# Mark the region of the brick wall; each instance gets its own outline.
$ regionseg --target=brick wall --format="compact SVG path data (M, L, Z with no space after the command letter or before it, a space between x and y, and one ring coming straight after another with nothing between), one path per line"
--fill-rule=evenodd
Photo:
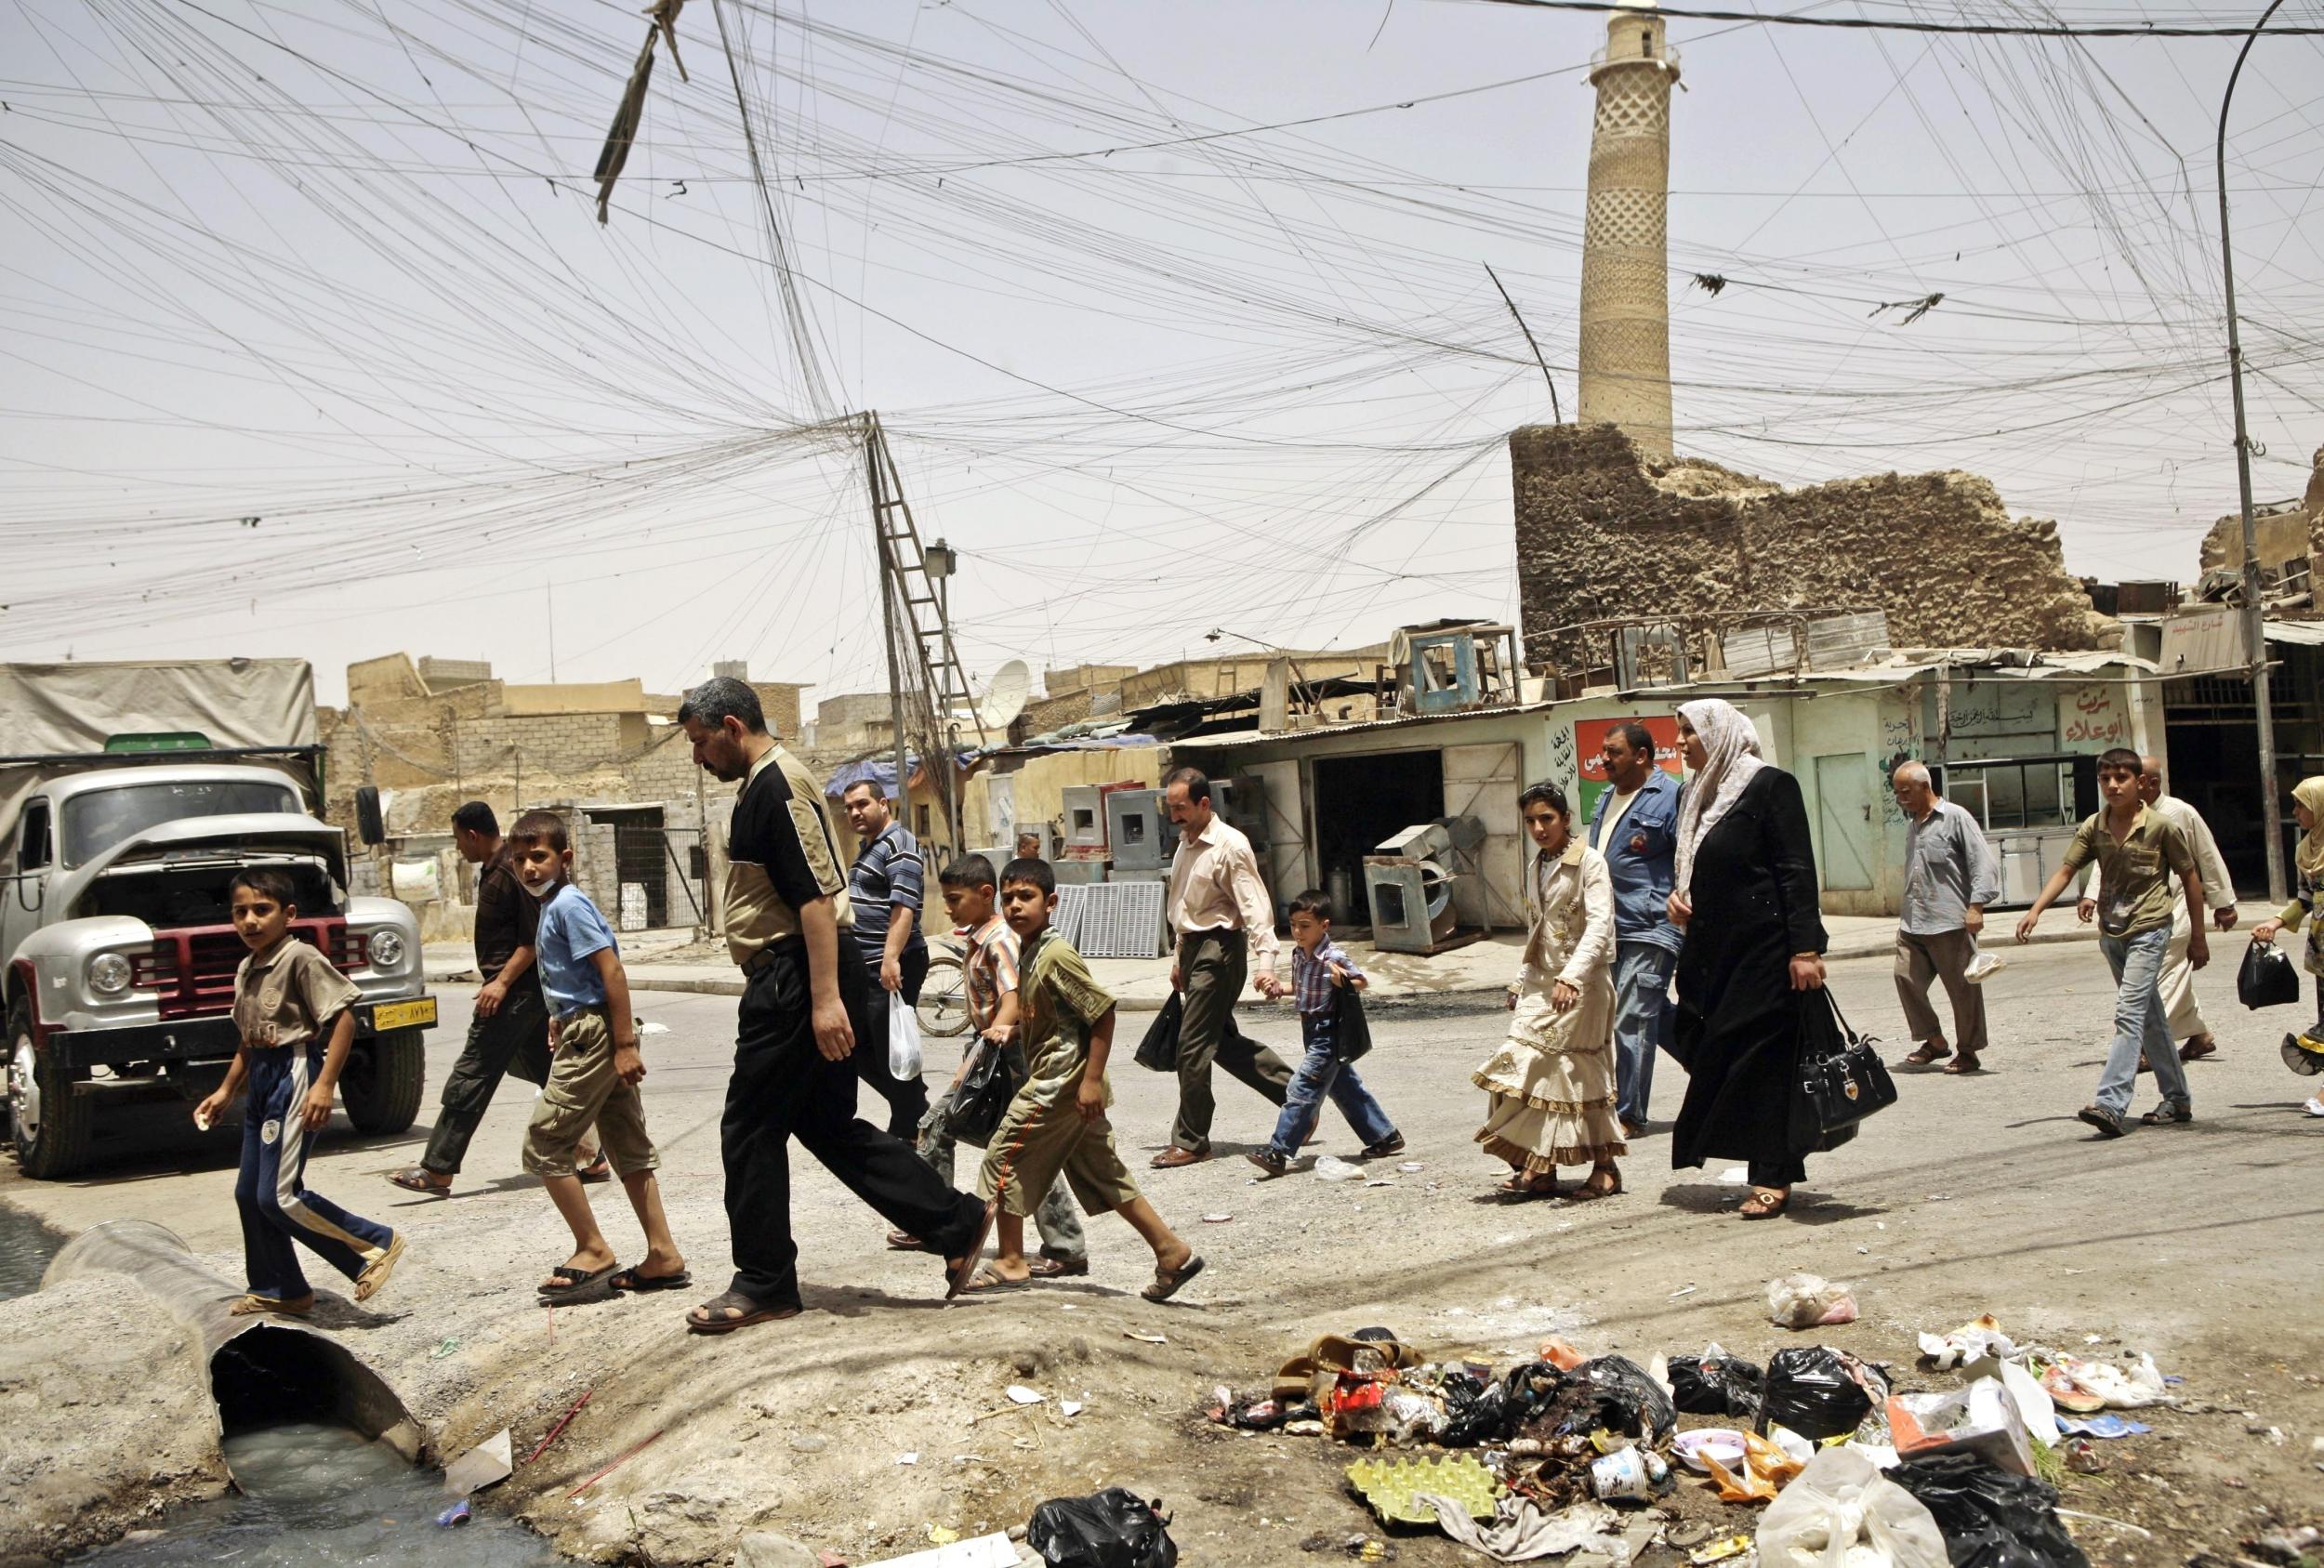
M1602 650L1558 629L1595 619L1723 614L1781 609L1866 606L1884 610L1896 646L2022 646L2071 651L2096 646L2093 614L2078 580L2066 572L2053 521L2011 518L1990 481L1968 473L1888 474L1788 490L1698 461L1647 459L1616 426L1520 428L1510 436L1522 612L1528 661L1575 666Z

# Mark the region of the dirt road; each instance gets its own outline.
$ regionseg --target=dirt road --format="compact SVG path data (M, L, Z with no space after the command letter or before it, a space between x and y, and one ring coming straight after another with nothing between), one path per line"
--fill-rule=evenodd
M680 1298L542 1311L532 1285L565 1245L552 1210L515 1159L530 1087L507 1085L453 1199L409 1199L382 1181L423 1140L359 1142L338 1127L310 1172L319 1191L412 1231L415 1249L376 1311L333 1302L325 1313L456 1453L508 1424L521 1456L587 1390L593 1397L556 1445L497 1496L576 1555L716 1560L747 1531L773 1531L865 1561L926 1544L931 1524L970 1532L1023 1522L1038 1499L1118 1482L1169 1501L1188 1562L1260 1565L1299 1561L1301 1540L1363 1534L1369 1520L1339 1479L1349 1454L1314 1439L1230 1435L1198 1416L1213 1385L1256 1386L1316 1334L1380 1323L1427 1349L1509 1364L1550 1331L1640 1358L1717 1341L1755 1360L1786 1343L1827 1342L1909 1369L1913 1335L1992 1311L2017 1337L2078 1351L2151 1350L2190 1406L2156 1416L2154 1436L2105 1445L2107 1472L2070 1478L2067 1506L2152 1531L2078 1522L2093 1561L2161 1565L2247 1535L2265 1509L2316 1514L2324 1403L2312 1331L2324 1192L2324 1126L2298 1110L2310 1087L2278 1064L2274 1042L2294 1009L2252 1016L2233 1006L2226 963L2204 985L2225 1049L2191 1070L2199 1121L2099 1144L2070 1118L2096 1081L2111 993L2091 948L2027 949L1990 984L1995 1044L1981 1077L1905 1079L1904 1100L1848 1149L1813 1162L1804 1201L1773 1224L1739 1223L1721 1167L1672 1174L1661 1127L1634 1147L1618 1202L1503 1207L1481 1198L1494 1173L1469 1142L1482 1104L1467 1075L1499 1038L1493 1009L1382 1010L1366 1074L1409 1138L1417 1172L1374 1169L1385 1187L1295 1176L1261 1185L1239 1153L1264 1137L1273 1113L1237 1085L1221 1086L1221 1160L1147 1179L1142 1154L1166 1141L1171 1086L1124 1064L1115 1123L1152 1198L1210 1262L1181 1301L1155 1307L1136 1298L1148 1269L1126 1225L1098 1222L1089 1280L946 1307L934 1261L885 1250L879 1222L804 1156L795 1164L808 1315L719 1340L686 1336ZM725 1283L725 1241L716 1133L733 1004L723 997L646 996L647 1104L674 1226L706 1295ZM0 1177L0 1193L68 1232L124 1214L164 1221L231 1275L239 1266L231 1166L185 1139L178 1152L52 1185ZM101 1450L122 1437L101 1416L41 1414L39 1347L73 1331L75 1298L0 1303L0 1412L48 1427L73 1462L143 1498L144 1472ZM1792 1337L1764 1322L1765 1282L1797 1270L1854 1283L1865 1314L1858 1324ZM1851 1019L1894 1043L1899 1018L1884 961L1834 966ZM456 1053L467 1001L448 988L445 1028L432 1036L431 1086ZM617 1247L636 1242L617 1191L594 1189ZM1471 1561L1446 1541L1401 1541L1404 1562ZM1744 1529L1750 1521L1688 1488L1678 1507ZM599 1468L648 1439L650 1445L574 1501L566 1495ZM1665 1061L1655 1110L1674 1114L1684 1076ZM1353 1156L1353 1140L1335 1117L1316 1152ZM1294 1030L1275 1012L1252 1031L1286 1042ZM1015 1382L1050 1397L1020 1409L1002 1391Z

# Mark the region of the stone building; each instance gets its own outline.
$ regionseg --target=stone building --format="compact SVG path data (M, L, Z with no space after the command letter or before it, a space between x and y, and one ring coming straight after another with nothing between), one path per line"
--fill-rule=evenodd
M1618 427L1522 427L1510 436L1520 588L1527 663L1574 670L1598 658L1585 624L1618 619L1734 620L1766 612L1860 609L1883 611L1893 645L2094 649L2105 629L2079 579L2067 573L2053 521L2012 518L1989 481L1960 471L1857 478L1789 490L1698 460L1648 456Z

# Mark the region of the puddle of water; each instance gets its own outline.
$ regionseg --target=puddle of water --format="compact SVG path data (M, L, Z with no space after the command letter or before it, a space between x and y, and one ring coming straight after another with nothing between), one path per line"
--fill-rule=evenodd
M5 1201L0 1201L0 1301L30 1294L37 1289L48 1262L66 1239L43 1224L31 1214Z
M112 1564L193 1565L231 1561L239 1568L351 1568L355 1565L462 1564L466 1568L532 1568L561 1563L546 1543L511 1522L480 1513L465 1527L439 1527L433 1518L456 1500L442 1488L440 1472L411 1468L395 1451L333 1424L294 1423L228 1436L223 1447L245 1494L190 1507L168 1515L155 1538L112 1546L74 1561Z

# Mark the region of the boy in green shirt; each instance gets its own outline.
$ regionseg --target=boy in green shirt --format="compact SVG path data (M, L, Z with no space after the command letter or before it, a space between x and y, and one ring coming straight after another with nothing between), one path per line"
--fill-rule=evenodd
M2191 850L2178 828L2145 806L2137 791L2142 761L2137 752L2116 747L2100 756L2097 771L2106 807L2080 825L2059 867L2016 929L2019 942L2028 939L2040 917L2087 863L2099 863L2104 903L2097 911L2101 948L2118 982L2115 1037L2094 1101L2077 1114L2106 1139L2121 1137L2142 1054L2152 1066L2165 1098L2140 1120L2148 1126L2192 1122L2191 1097L2172 1040L2159 985L2172 936L2173 880L2187 901L2193 925L2187 959L2199 970L2208 963L2204 893Z
M1113 1099L1104 1074L1117 1019L1115 998L1093 980L1077 951L1048 929L1056 899L1053 872L1044 860L1012 859L1001 874L1001 914L1023 945L1018 989L1022 1039L1030 1074L989 1142L979 1182L979 1195L997 1209L997 1258L970 1281L974 1257L963 1261L954 1290L1011 1288L1032 1277L1023 1251L1023 1223L1062 1174L1086 1213L1115 1212L1125 1219L1155 1252L1155 1278L1141 1294L1150 1301L1167 1300L1205 1266L1140 1193L1116 1150L1106 1111Z

